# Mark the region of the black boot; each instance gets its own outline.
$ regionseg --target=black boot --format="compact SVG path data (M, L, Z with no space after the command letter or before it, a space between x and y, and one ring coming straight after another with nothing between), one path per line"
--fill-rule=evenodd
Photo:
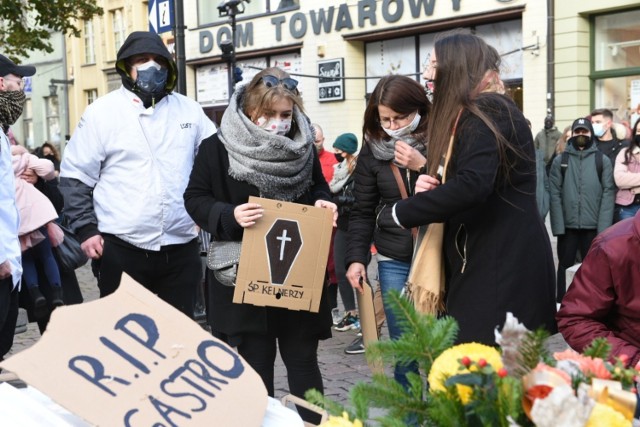
M62 288L59 286L52 286L51 289L51 295L52 299L51 303L54 308L60 306L64 305L64 303L62 293Z
M45 298L41 292L38 286L34 286L28 288L29 293L33 302L33 314L36 319L40 319L46 316L47 312L47 302Z

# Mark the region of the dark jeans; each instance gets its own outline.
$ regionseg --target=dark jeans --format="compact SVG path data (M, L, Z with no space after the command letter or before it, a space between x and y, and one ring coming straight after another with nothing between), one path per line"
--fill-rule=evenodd
M557 295L556 299L559 304L561 302L566 292L566 269L574 265L578 252L583 260L590 247L593 240L597 234L597 230L575 229L565 229L565 235L557 235L558 272L557 270Z
M336 276L338 281L338 289L346 311L355 311L356 307L354 294L354 290L346 277L346 270L345 261L347 241L347 232L338 229L336 230L333 249Z
M39 287L38 269L35 264L40 264L43 272L50 286L61 287L61 281L59 268L53 254L50 242L46 229L40 231L45 235L45 240L23 252L22 255L23 277L24 283L28 288Z
M9 352L13 344L15 330L18 314L18 289L13 289L13 283L11 275L10 277L0 280L0 361Z
M149 251L135 247L113 236L105 235L103 253L100 263L98 282L101 297L111 294L118 288L123 272L165 301L191 318L194 316L194 304L196 292L202 278L202 268L198 241L195 239L187 243L167 246L162 247L160 251Z
M379 280L382 293L382 297L386 319L390 337L392 340L397 339L401 336L403 332L394 313L388 303L388 296L389 291L394 290L398 292L402 291L407 280L410 268L410 264L405 262L394 260L378 261ZM405 375L409 372L420 373L416 362L408 364L404 364L396 363L394 370L394 379L406 389L410 386Z
M276 348L279 348L281 357L287 370L289 389L293 395L304 398L304 393L311 388L323 392L323 382L317 359L318 338L313 336L303 336L290 334L290 328L284 326L275 331L270 331L266 334L242 334L242 341L238 347L238 352L261 377L267 389L269 396L274 396L274 366L276 354ZM304 421L316 424L320 423L320 417L316 414L298 407L298 411Z

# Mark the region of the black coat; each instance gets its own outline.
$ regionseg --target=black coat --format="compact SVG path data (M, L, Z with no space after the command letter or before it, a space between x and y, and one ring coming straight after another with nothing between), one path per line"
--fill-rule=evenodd
M446 311L460 323L459 342L475 341L495 346L494 328L504 324L507 312L511 312L531 330L544 326L550 333L556 333L555 312L555 273L549 237L536 206L535 190L536 186L535 155L531 132L523 116L514 103L499 95L482 95L480 106L519 154L509 154L510 176L507 181L500 170L496 139L489 129L479 118L465 111L461 117L445 184L395 204L396 215L402 226L409 227L445 221L444 251L447 271Z
M236 206L247 202L250 196L259 196L259 190L248 183L236 180L228 175L229 164L228 153L216 134L204 140L200 146L184 196L186 210L198 225L218 240L242 240L243 230L235 220L233 210ZM214 333L218 336L225 336L231 339L244 333L266 333L270 322L276 322L283 327L294 328L301 335L316 334L321 339L330 338L332 321L325 291L322 297L319 312L294 311L280 308L255 306L248 304L232 303L234 288L219 284L212 274L208 274L209 296L208 319ZM294 202L312 206L318 199L331 200L329 188L322 174L321 166L314 149L314 159L311 188Z
M367 142L359 154L357 166L354 172L355 182L353 193L356 202L350 213L347 248L345 260L347 267L354 262L362 263L367 266L370 247L373 240L377 250L381 255L409 263L412 257L413 247L412 235L410 230L401 228L394 223L388 224L384 227L379 227L376 220L378 212L385 206L390 207L396 202L402 199L399 187L390 166L390 161L377 160L373 155ZM407 192L411 194L418 174L410 171L407 177L407 170L400 168Z

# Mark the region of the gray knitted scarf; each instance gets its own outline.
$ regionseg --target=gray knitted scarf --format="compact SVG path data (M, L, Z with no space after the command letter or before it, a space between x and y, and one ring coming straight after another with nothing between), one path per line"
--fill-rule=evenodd
M369 146L374 158L383 161L389 161L394 159L395 145L396 141L401 140L419 151L422 155L426 156L426 145L423 139L417 138L412 135L408 136L405 136L399 139L391 138L387 140L368 140Z
M229 175L235 179L246 182L258 188L262 197L285 201L294 201L308 190L312 182L314 139L308 118L294 105L293 119L298 129L293 138L271 134L256 125L243 113L242 108L245 87L243 86L236 90L223 116L218 134L229 155Z
M21 91L0 91L0 125L5 132L9 127L15 123L22 113L26 97L24 92L20 90Z

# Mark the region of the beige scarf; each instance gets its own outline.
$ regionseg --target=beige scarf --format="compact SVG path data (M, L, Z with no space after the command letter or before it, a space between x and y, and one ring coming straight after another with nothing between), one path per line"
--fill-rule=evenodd
M444 259L442 250L444 235L444 223L433 223L420 227L417 238L409 275L405 289L405 295L413 302L417 312L434 315L444 312L445 307L444 300L445 286ZM454 124L447 151L440 166L442 170L437 171L442 175L441 184L445 184L448 165L452 152L456 129L462 110L460 110Z

